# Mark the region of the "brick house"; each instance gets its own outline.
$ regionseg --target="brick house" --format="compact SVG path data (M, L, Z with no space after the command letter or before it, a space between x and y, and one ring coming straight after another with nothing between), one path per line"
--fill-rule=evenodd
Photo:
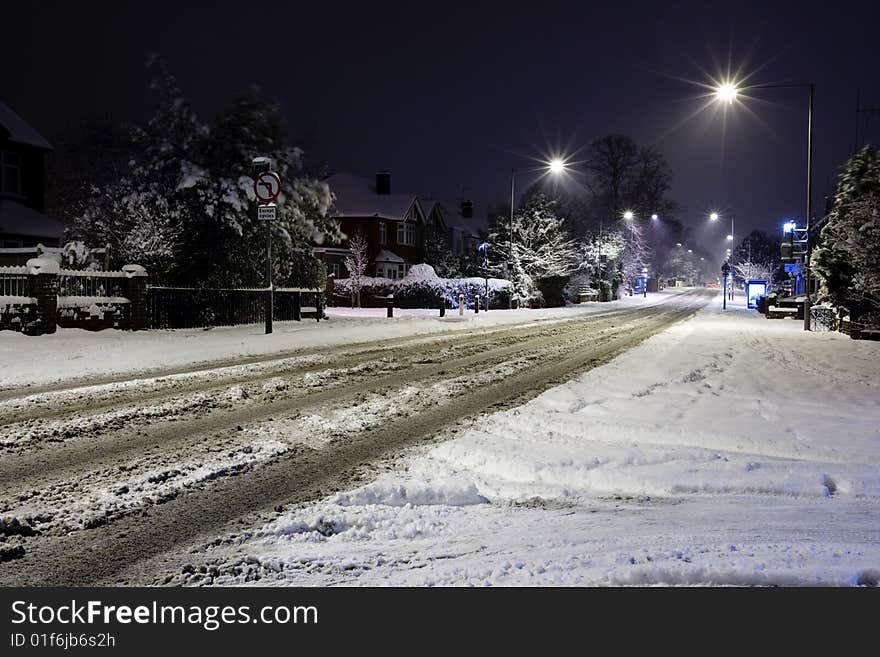
M404 277L412 265L421 263L424 253L425 215L417 195L410 193L392 193L390 172L376 173L375 180L349 173L341 172L324 179L336 196L335 211L343 233L350 237L361 231L367 238L370 264L366 275L396 279ZM347 240L340 244L316 246L313 251L327 267L328 273L336 278L344 278L349 276L342 261L349 253Z
M47 156L52 146L5 103L0 102L0 248L3 258L13 257L17 248L32 253L34 247L40 244L47 246L59 246L64 228L61 222L44 214L47 171Z

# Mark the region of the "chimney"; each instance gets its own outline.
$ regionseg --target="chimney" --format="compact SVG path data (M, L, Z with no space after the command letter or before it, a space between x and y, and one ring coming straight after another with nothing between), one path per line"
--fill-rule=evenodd
M380 195L389 195L391 192L391 172L387 171L380 171L376 173L376 193Z
M467 218L473 218L473 205L472 201L468 200L461 201L461 213L462 217Z

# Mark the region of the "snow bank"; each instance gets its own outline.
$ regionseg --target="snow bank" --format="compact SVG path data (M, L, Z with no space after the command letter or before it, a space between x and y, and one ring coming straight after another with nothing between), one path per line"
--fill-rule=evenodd
M275 322L273 334L266 335L261 325L198 329L160 330L132 332L109 330L95 332L78 329L59 328L55 334L31 337L12 331L0 331L0 388L20 385L41 384L68 378L142 371L290 351L294 349L333 346L347 346L362 342L441 333L469 328L485 329L539 321L555 322L622 307L667 303L675 294L649 294L647 299L628 297L615 302L536 310L495 310L477 315L470 312L461 317L451 312L441 319L437 310L415 309L395 309L395 317L387 320L385 309L326 308L329 321Z

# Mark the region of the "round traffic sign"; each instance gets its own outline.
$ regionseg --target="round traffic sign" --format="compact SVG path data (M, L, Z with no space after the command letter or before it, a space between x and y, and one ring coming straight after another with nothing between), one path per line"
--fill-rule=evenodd
M266 171L259 174L254 181L254 191L257 198L262 202L267 203L275 200L281 192L281 183L280 178L277 173L270 171Z

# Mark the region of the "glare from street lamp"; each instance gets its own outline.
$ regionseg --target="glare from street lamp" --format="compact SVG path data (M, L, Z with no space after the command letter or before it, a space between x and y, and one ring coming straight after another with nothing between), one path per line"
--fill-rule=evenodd
M552 160L549 164L549 169L551 173L558 174L563 172L566 167L565 162L561 159L557 158Z
M657 221L659 218L658 214L655 213L651 215L651 219L655 221Z
M710 220L714 221L718 220L719 216L717 212L712 212L709 217L711 219Z
M728 234L726 238L728 241L732 241L734 239L733 235Z
M692 249L688 249L688 253L692 253L693 252Z
M722 84L716 89L715 94L717 100L731 104L737 97L738 91L735 85L731 82L727 82Z
M625 220L632 220L634 217L634 213L630 210L628 210L624 212L623 217Z

